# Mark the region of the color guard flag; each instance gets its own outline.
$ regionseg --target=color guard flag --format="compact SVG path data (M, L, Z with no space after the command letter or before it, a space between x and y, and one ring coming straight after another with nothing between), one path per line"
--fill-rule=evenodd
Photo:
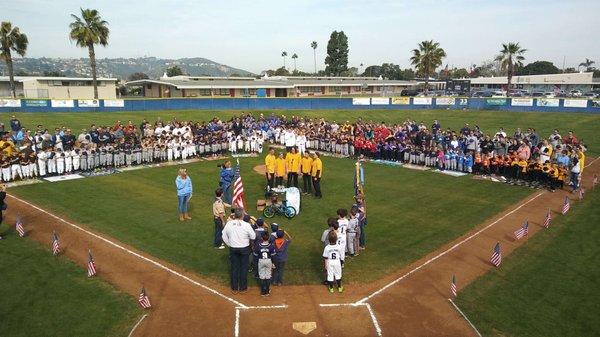
M579 200L582 200L584 198L585 192L584 188L582 187L579 188L579 192L578 194Z
M232 201L232 205L239 208L245 209L244 200L244 190L241 176L240 171L239 159L238 159L236 168L235 173L234 185L234 189Z
M564 215L565 214L569 211L570 207L570 200L567 195L567 197L565 197L565 199L562 210L562 214Z
M95 263L92 256L91 251L90 249L88 252L88 262L87 266L88 272L88 277L91 277L96 275L96 268Z
M453 297L456 297L457 295L457 288L455 275L453 275L452 280L451 286L451 290Z
M493 265L497 267L501 264L501 259L502 261L501 254L501 250L499 242L495 245L495 246L490 260Z
M138 301L141 307L145 309L147 309L151 307L151 304L148 296L147 295L144 287L142 287L141 293L140 293Z
M20 237L24 237L26 233L25 231L21 220L19 216L16 221L16 223L15 228L17 232Z
M549 208L548 211L544 220L543 227L548 228L549 228L551 220L551 212Z
M58 255L60 252L60 245L58 237L55 231L53 232L52 243L52 247L53 255Z
M514 233L517 240L520 239L525 236L528 235L528 221L524 221L526 222Z

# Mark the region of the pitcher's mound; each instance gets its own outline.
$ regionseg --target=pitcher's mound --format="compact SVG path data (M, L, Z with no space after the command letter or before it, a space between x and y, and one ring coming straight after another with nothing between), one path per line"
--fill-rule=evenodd
M263 176L266 174L266 166L264 165L258 165L253 168L253 169L255 172Z

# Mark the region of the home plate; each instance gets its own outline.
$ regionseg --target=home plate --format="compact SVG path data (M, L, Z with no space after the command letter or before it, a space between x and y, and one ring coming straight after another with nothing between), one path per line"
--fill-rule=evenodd
M295 330L305 335L309 334L311 332L316 329L317 325L316 326L316 322L293 322L292 326L294 330Z

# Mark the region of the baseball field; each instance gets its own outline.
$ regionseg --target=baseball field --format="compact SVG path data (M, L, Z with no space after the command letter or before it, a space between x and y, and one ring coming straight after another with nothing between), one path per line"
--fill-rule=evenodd
M191 203L192 222L178 222L174 184L177 166L140 169L109 175L53 183L45 182L8 189L10 208L7 224L21 214L32 238L47 245L52 229L64 233L68 248L63 257L55 258L47 251L13 235L0 242L0 271L18 270L5 279L4 287L22 289L0 299L0 317L12 316L13 325L0 324L0 335L18 335L14 322L27 321L34 307L39 324L23 335L42 336L48 327L67 337L91 328L99 335L121 335L133 326L141 311L134 309L136 293L144 283L155 304L145 323L136 330L139 335L159 335L160 328L176 323L181 329L172 335L182 335L203 328L215 335L252 335L262 325L249 317L281 317L286 322L317 321L316 333L335 335L412 335L419 331L429 335L470 335L474 332L447 302L450 277L456 274L460 281L457 303L484 335L536 336L589 335L590 331L600 332L597 322L586 314L599 311L597 302L590 300L598 291L595 258L599 252L597 241L598 199L596 190L588 192L585 199L564 217L558 215L552 227L537 234L546 209L558 210L567 192L553 193L488 181L475 180L470 175L459 177L372 163L365 164L365 186L369 217L366 251L348 261L344 274L348 291L330 298L319 284L322 280L322 246L319 240L327 220L339 208L350 208L353 194L353 161L345 158L324 157L323 199L303 198L301 213L293 219L275 218L292 236L284 287L277 287L269 300L259 298L258 291L231 297L227 291L228 265L227 251L212 248L213 226L210 206L218 183L218 161L203 160L185 165L195 185ZM588 147L588 172L600 172L600 165L593 159L600 153L599 116L588 114L426 110L420 111L370 111L367 115L352 111L273 111L277 114L307 116L340 121L362 119L398 123L410 118L430 125L436 118L444 128L460 129L465 123L479 126L484 132L495 133L501 126L510 134L517 128L535 127L541 137L546 137L557 127L562 133L572 129ZM25 126L68 127L76 132L91 125L109 125L130 120L137 124L144 119L208 120L215 116L224 119L240 113L236 111L148 111L120 113L15 113ZM250 215L260 215L253 208L255 200L264 198L264 177L253 170L264 161L262 156L239 158ZM69 263L68 258L83 266L86 246L99 251L99 277L116 287L121 294L100 280L86 280L84 270ZM506 244L506 264L489 273L489 253L497 240ZM511 233L527 218L533 225L528 240L515 241ZM356 325L339 326L325 310L349 310L339 315L356 318ZM228 314L209 322L196 322L188 317L199 317L213 309L226 310ZM79 321L98 308L112 314L108 320L97 314L83 323ZM74 224L102 237L104 241L73 228ZM22 284L35 288L35 292L25 296ZM274 310L267 314L260 310L249 314L254 307ZM291 324L281 328L281 335L289 334ZM584 175L584 184L590 185L591 173ZM54 323L58 311L64 324ZM106 295L84 296L85 291ZM191 296L176 301L187 291ZM43 293L66 294L51 297Z

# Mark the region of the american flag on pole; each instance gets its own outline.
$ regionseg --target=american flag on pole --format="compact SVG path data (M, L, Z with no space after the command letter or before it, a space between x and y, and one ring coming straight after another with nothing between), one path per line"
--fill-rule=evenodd
M501 264L502 257L501 256L501 250L499 242L495 245L495 246L490 260L493 265L497 267Z
M528 235L528 221L524 221L526 222L514 233L517 240L518 240L527 235Z
M60 245L58 236L54 230L52 238L52 247L53 255L58 255L60 252Z
M570 207L570 200L567 195L567 197L565 197L565 199L562 210L562 214L564 215L565 214L569 211Z
M451 288L451 292L454 298L455 297L457 296L457 291L456 278L454 274L452 278Z
M583 199L585 195L585 191L583 187L580 187L579 190L578 196L579 200L582 200Z
M88 262L87 266L88 272L88 277L91 277L96 275L96 268L95 263L92 256L91 251L90 249L88 252Z
M147 309L151 307L151 303L148 296L147 295L144 287L142 287L141 292L139 296L138 301L141 307L145 309Z
M24 237L26 233L21 220L19 216L16 221L16 223L15 228L17 232L20 237Z
M551 216L551 211L549 208L548 211L544 220L543 227L548 228L549 228L551 222L552 214Z
M235 177L234 182L234 188L232 201L232 205L239 208L245 209L244 200L244 190L241 176L240 171L239 159L238 159L234 177Z

